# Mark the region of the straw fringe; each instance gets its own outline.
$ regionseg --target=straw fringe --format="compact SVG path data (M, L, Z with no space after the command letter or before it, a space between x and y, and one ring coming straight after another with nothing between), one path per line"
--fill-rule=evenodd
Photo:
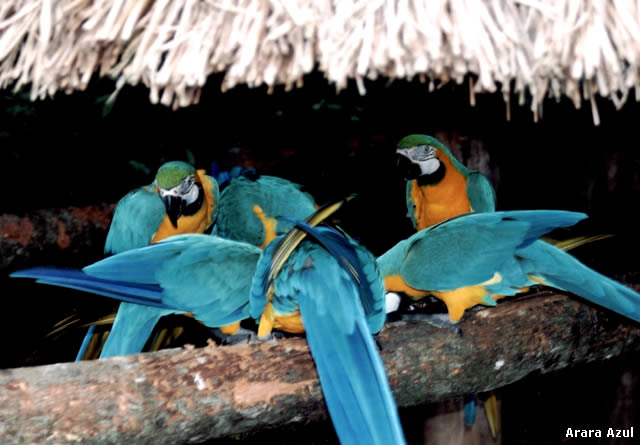
M631 0L246 0L3 0L0 4L0 88L30 86L32 99L48 97L60 89L68 92L84 89L94 73L116 79L117 89L141 82L150 88L150 101L178 108L198 102L201 89L210 73L224 73L223 91L239 84L295 87L301 85L303 77L317 66L338 89L345 88L351 79L364 94L364 79L383 77L427 80L430 89L452 80L462 85L467 74L472 74L470 100L474 102L476 93L500 91L510 112L512 93L538 117L545 97L569 97L577 108L587 99L593 107L594 120L597 124L596 96L608 97L618 109L625 103L631 90L639 89L638 68L640 61L640 3Z

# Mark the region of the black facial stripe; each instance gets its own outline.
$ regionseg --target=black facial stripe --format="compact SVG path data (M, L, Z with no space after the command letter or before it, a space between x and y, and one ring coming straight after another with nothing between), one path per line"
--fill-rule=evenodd
M195 201L188 205L184 205L185 201L183 199L183 206L181 214L185 216L189 216L193 215L199 211L202 206L204 199L204 193L202 185L198 183L193 184L198 188L198 195Z
M438 168L434 173L422 175L417 178L418 184L419 186L431 185L439 183L444 177L446 173L446 168L443 162L440 162Z

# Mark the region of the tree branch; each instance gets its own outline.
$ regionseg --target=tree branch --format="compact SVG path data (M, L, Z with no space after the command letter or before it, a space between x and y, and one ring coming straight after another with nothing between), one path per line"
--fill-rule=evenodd
M96 361L4 370L0 375L0 436L22 443L158 443L197 442L212 438L291 423L303 423L327 416L315 368L304 338L282 339L278 344L257 343L222 347L212 345L201 349L173 350ZM504 302L495 307L471 313L460 323L464 337L420 322L390 323L378 336L382 355L398 406L409 406L447 399L472 392L480 392L510 384L534 372L543 373L640 350L640 325L610 312L601 310L569 296L544 291L531 296Z

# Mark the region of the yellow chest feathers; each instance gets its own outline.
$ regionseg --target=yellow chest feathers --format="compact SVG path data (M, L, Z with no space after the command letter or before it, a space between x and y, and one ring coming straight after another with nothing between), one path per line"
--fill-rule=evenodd
M438 159L445 165L446 173L442 180L436 184L419 185L417 180L413 180L411 184L411 197L415 206L414 216L417 223L417 229L421 230L456 216L472 211L466 190L467 180L451 163L447 156L439 155Z

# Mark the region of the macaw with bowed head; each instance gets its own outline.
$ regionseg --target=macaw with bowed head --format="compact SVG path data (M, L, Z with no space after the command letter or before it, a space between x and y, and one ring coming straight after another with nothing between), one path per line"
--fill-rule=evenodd
M216 218L220 196L218 185L214 178L206 175L204 170L197 170L190 164L180 161L172 161L164 164L159 168L153 183L131 191L117 203L105 244L105 254L110 255L149 245L174 235L188 233L203 233L212 226ZM141 352L144 346L160 318L176 311L123 302L119 306L113 326L101 352L100 358ZM77 357L77 361L86 357L87 349L93 336L93 327L91 327L84 340Z
M260 320L259 331L265 338L274 327L290 332L306 334L317 367L328 408L341 443L405 444L397 411L372 334L381 330L385 319L385 295L379 270L372 255L350 238L333 229L312 227L342 206L341 202L320 209L303 223L289 219L288 223L297 226L287 234L278 237L263 250L250 244L206 235L179 235L147 247L131 250L112 256L78 271L66 269L38 268L17 272L12 276L37 278L40 282L74 288L160 309L193 313L195 318L210 327L226 325L251 316Z

